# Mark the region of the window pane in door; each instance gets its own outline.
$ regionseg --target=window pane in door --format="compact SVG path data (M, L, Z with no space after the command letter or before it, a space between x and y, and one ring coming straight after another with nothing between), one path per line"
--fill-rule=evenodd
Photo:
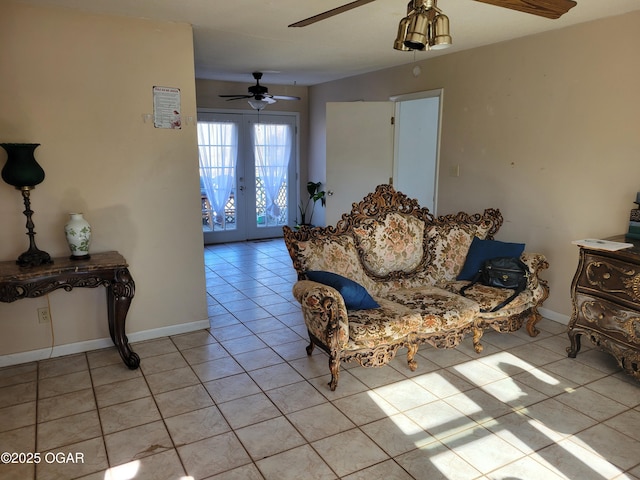
M202 208L202 217L203 231L220 231L236 229L236 219L237 215L235 198L236 192L236 169L238 150L238 126L232 122L198 122L198 138Z
M254 154L255 159L256 219L256 224L258 228L281 226L288 223L288 170L292 148L292 129L290 125L285 124L255 123L253 130Z

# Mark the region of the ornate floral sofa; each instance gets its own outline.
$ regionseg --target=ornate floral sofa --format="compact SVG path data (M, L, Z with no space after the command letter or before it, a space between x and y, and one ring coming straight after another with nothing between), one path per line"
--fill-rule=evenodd
M284 239L299 279L293 287L293 294L300 303L310 338L309 356L316 344L328 353L331 376L330 387L334 391L338 383L340 362L356 360L363 366L382 366L389 362L400 348L406 347L408 365L411 370L418 368L414 357L420 344L427 343L439 348L452 348L457 346L466 334L472 333L474 348L479 353L483 350L480 341L484 329L492 328L500 332L516 332L527 319L527 331L532 337L538 334L535 324L541 319L537 309L548 296L548 284L537 276L541 270L549 267L542 254L523 253L521 257L530 270L527 288L505 307L493 313L483 313L507 298L513 291L475 284L461 297L459 290L470 282L455 280L463 267L474 237L491 240L504 221L498 209L487 209L481 214L460 213L435 217L426 209L389 185L381 185L359 203L354 203L351 213L344 214L336 226L293 229L284 226ZM309 280L308 276L317 272L338 274L362 286L377 304L378 308L348 309L342 294L328 282L321 283Z

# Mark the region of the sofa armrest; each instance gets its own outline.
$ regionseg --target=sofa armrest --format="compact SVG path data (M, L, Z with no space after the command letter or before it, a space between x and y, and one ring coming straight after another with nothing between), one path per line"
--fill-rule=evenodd
M546 282L541 280L539 277L540 272L545 269L549 268L549 265L544 254L524 252L521 256L521 260L527 265L530 271L530 275L527 288L534 290L538 287L541 282L546 287Z
M336 351L345 347L349 340L349 331L347 311L343 298L337 290L329 286L320 283L307 280L300 280L293 285L293 296L300 302L305 323L309 332L331 351Z

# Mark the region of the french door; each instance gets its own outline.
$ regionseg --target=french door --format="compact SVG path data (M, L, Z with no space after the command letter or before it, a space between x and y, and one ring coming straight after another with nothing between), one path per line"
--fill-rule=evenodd
M297 116L281 114L220 113L208 111L198 111L198 136L204 244L267 238L282 236L282 225L294 225L296 212L295 184L297 160Z

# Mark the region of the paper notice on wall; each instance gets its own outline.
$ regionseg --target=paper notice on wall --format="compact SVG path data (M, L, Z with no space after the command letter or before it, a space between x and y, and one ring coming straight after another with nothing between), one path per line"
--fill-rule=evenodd
M154 126L157 128L181 129L180 102L180 88L169 87L153 86L153 93L154 117Z

